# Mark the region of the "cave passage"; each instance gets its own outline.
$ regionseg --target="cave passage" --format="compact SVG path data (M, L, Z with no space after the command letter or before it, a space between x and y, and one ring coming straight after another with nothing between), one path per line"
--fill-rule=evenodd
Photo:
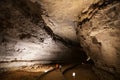
M2 63L2 66L0 66L1 67L7 67L9 66L4 66L3 63L7 63L11 64L12 63L11 67L15 65L15 64L19 64L16 66L20 66L22 65L18 63L20 62L21 64L22 62L26 64L28 63L32 64L37 63L45 64L52 63L79 63L86 62L84 61L88 58L86 54L82 48L77 38L73 40L73 39L69 37L65 37L65 35L59 34L58 34L49 26L47 25L50 23L45 22L44 16L46 16L46 15L43 8L42 10L41 4L38 2L34 2L27 0L26 1L20 0L19 2L15 0L11 1L12 0L8 1L5 0L1 1L0 0L1 6L1 13L0 17L1 23L0 43L1 48L0 55L0 63ZM64 32L65 34L68 32Z
M120 21L120 17L119 13L120 9L120 4L119 0L61 0L1 0L0 3L0 80L120 80L120 64L119 60L120 54Z

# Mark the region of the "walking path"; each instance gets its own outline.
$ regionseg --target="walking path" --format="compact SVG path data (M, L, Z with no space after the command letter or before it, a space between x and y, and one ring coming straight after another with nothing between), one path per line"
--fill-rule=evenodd
M62 74L58 68L57 70L55 70L47 74L40 79L41 80L65 80L64 76Z
M88 64L82 64L78 65L72 64L64 64L63 66L62 64L61 71L60 71L59 67L58 69L54 68L46 72L41 72L43 73L39 72L34 72L18 71L12 71L4 72L0 72L0 80L98 80L98 79L95 74L92 70L92 66Z
M80 65L71 69L70 69L64 73L65 78L68 80L98 80L93 71L92 72L92 67L90 65L82 64L84 65ZM73 75L74 73L74 77Z

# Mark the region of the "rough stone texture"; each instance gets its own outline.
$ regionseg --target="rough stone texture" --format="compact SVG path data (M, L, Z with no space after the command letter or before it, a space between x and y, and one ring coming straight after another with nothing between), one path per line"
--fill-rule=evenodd
M81 60L81 58L84 56L78 56L81 51L76 47L71 47L66 44L64 40L62 41L53 39L54 35L52 32L52 31L45 23L41 16L42 12L40 7L41 6L36 3L33 3L28 0L18 0L20 1L14 0L4 0L0 1L0 61L1 63L6 62L24 62L29 61L27 62L36 61L47 61L50 63L53 61L60 61L64 60L68 61L72 59L76 59ZM0 68L1 66L5 67L4 66L0 64ZM20 63L21 65L23 64L21 63ZM9 65L4 65L7 66ZM61 37L60 39L62 39Z
M119 80L120 70L120 64L119 60L120 54L120 20L120 2L111 4L108 3L114 0L58 0L18 0L1 0L0 3L0 68L2 65L2 67L9 66L18 66L23 65L23 63L31 62L28 64L35 64L32 61L38 62L43 61L41 60L50 62L56 60L56 61L67 60L70 62L69 60L80 60L84 57L85 58L87 58L85 54L79 50L80 46L73 43L73 42L77 42L76 32L78 33L78 37L82 46L88 55L93 59L95 63L95 67L94 70L95 72L101 80ZM78 15L79 17L79 21L78 21L80 26L76 28L74 22L76 23L77 21ZM109 4L108 6L100 9L100 7L102 7L107 4ZM5 66L4 66L4 62L10 62L9 64L5 63ZM42 7L43 9L40 8Z
M119 59L120 55L120 11L120 4L118 1L117 3L113 3L109 5L108 6L103 8L96 13L89 21L87 21L83 24L79 26L78 30L78 34L80 41L81 44L88 55L94 60L95 64L96 68L97 66L96 72L101 78L101 80L119 80L120 78L118 75L120 75L120 63ZM97 69L101 69L99 70L97 72ZM102 71L103 69L103 73Z
M101 0L30 0L32 1L40 3L43 9L45 9L44 13L47 14L42 16L48 26L52 29L54 33L62 37L63 38L71 40L75 42L79 42L78 37L77 39L75 28L74 26L76 25L76 21L78 17L78 14L80 14L82 10L86 9L87 8L92 4L96 3Z

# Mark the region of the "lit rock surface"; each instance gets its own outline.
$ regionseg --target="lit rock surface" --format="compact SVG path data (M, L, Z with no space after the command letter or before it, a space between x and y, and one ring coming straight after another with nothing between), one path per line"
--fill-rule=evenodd
M30 2L29 0L23 1L25 0L20 0L18 3L16 0L12 0L6 1L8 0L2 0L4 1L0 1L0 11L1 9L0 18L0 26L1 24L0 33L0 62L23 62L42 61L47 61L50 63L56 61L61 61L66 60L68 61L74 58L75 59L81 60L81 56L77 56L82 52L76 47L79 47L79 45L75 47L76 46L69 45L69 43L72 44L72 41L68 42L60 37L54 34L52 30L47 26L41 16L42 15L41 6L36 3Z
M94 60L95 64L96 67L102 69L106 71L108 71L109 75L104 75L107 73L103 73L100 77L101 77L101 80L117 80L120 74L120 63L119 59L120 55L120 11L120 3L118 2L119 3L114 3L109 5L103 9L99 10L90 20L85 22L85 23L80 26L79 25L78 35L80 39L80 42L87 54ZM100 71L99 70L95 72L100 75ZM115 78L117 79L114 79Z
M75 27L73 26L76 26L76 21L78 17L78 14L82 12L81 11L85 9L90 6L90 5L99 1L100 0L32 0L30 1L35 1L41 4L42 8L45 9L44 13L47 14L42 16L48 26L52 29L54 33L66 39L66 38L73 41L78 42L78 40L76 34Z
M81 61L84 57L84 61L88 57L84 54L82 48L86 52L89 57L94 61L95 65L94 71L101 79L102 80L120 80L120 63L119 59L120 55L120 14L120 3L118 2L114 3L110 3L113 1L114 2L119 0L63 0L10 0L1 0L0 3L0 67L16 66L20 66L24 61L25 65L29 65L26 62L30 62L30 64L34 64L34 60L37 64L40 61L47 61L50 63L56 61L68 60L70 62L76 59L76 61L80 60ZM40 62L43 63L48 63L46 62ZM79 47L81 45L83 48ZM5 62L5 66L3 65Z

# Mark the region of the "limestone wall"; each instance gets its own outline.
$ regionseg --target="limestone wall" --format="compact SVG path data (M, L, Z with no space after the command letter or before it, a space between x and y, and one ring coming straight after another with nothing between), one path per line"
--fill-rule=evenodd
M99 69L101 69L106 71L113 77L107 76L109 75L104 75L105 73L102 74L101 76L101 80L114 80L114 78L116 78L115 80L119 79L118 76L120 73L120 60L119 62L120 54L120 11L120 3L118 2L114 2L110 4L103 8L102 8L95 13L92 18L81 25L79 26L78 30L78 34L80 41L80 42L84 49L90 57L94 60L95 64L95 66ZM100 73L100 72L98 69L98 72L96 73Z

